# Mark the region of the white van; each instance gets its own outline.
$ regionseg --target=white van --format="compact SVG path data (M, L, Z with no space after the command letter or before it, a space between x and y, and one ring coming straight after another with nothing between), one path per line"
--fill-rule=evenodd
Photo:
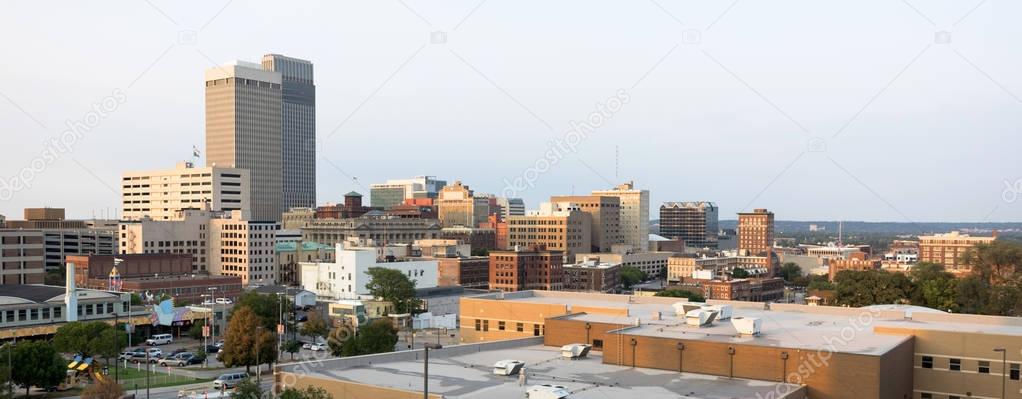
M223 389L233 389L236 385L249 377L247 373L241 372L239 373L230 373L221 375L213 381L213 385L214 389L218 390Z
M172 343L173 339L171 334L155 334L145 341L146 345L154 346L157 345L163 345Z

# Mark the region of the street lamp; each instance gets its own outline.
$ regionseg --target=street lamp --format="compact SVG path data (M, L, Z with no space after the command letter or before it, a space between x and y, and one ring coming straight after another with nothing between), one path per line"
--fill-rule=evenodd
M261 365L259 357L260 357L260 349L261 333L264 328L261 326L256 326L255 343L255 348L257 365L257 383L261 383L261 373L260 367Z
M995 352L1000 352L1002 355L1002 393L1001 397L1002 399L1006 398L1006 379L1007 373L1006 352L1006 348L996 348L992 350Z
M425 343L424 346L424 375L423 380L424 384L423 393L423 399L429 399L428 390L428 375L429 353L430 349L436 350L444 348L441 344Z

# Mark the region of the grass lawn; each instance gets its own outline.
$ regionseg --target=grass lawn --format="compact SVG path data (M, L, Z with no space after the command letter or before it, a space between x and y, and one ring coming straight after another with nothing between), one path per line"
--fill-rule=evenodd
M150 388L166 387L212 381L212 379L200 379L159 372L151 369L149 375ZM119 369L120 381L123 388L127 391L135 389L135 383L140 389L144 389L146 385L146 372L143 364L142 370L138 370L133 367ZM110 379L115 377L111 370Z

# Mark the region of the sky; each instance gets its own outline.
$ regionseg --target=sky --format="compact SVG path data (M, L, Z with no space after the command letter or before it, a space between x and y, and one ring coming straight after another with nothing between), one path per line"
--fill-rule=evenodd
M69 217L113 217L119 210L118 178L123 171L168 168L204 149L204 70L232 60L258 61L264 53L278 53L313 61L317 91L318 202L339 202L348 190L368 194L368 184L426 174L464 182L478 192L522 197L530 210L553 195L589 192L629 181L651 192L651 218L664 201L715 201L724 220L743 210L768 207L782 220L1022 222L1022 134L1022 54L1018 50L1020 2L1005 0L879 0L849 1L656 0L614 1L397 0L304 2L134 0L101 2L7 2L0 16L0 214L19 220L23 207L65 207Z

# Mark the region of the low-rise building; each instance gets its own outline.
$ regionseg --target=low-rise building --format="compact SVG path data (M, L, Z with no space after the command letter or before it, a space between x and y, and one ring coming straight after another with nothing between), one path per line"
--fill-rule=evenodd
M434 259L438 262L439 274L438 286L443 287L458 286L466 288L485 289L489 288L490 262L490 258L486 256L458 256L454 257L439 257Z
M971 272L971 267L962 261L962 256L968 251L981 244L989 244L997 239L996 231L991 237L975 237L955 231L953 232L919 237L919 261L943 264L946 271L959 275L963 275Z
M335 250L334 246L326 245L313 242L296 241L294 242L277 242L275 248L277 279L278 284L295 285L302 285L300 280L301 274L299 262L330 262L334 260Z
M596 259L584 259L581 263L567 264L563 266L564 273L563 280L563 290L570 291L597 292L616 292L620 285L620 271L622 267L622 263L604 263Z
M879 260L866 259L864 255L859 255L844 259L833 259L828 262L828 280L834 281L839 272L847 270L856 271L879 270L881 267L881 261Z
M44 235L42 230L8 229L0 229L0 266L0 283L8 285L23 284L41 284L45 281Z
M710 279L717 279L722 278L731 273L736 269L744 269L750 276L759 277L769 277L772 266L776 261L776 257L760 256L714 256L710 257L682 256L673 256L668 259L667 281L672 282L684 282L691 278L699 271L707 271ZM700 275L700 279L705 278Z
M403 218L385 215L381 212L371 211L359 218L339 219L315 219L307 223L302 230L303 240L330 245L342 243L350 239L372 240L377 243L384 244L411 244L416 240L441 238L441 227L438 220L434 219Z
M604 263L619 263L623 267L634 267L645 273L650 278L658 278L666 275L669 257L674 256L673 252L660 251L658 252L637 252L615 253L584 253L576 255L576 259L581 260L597 260Z
M489 286L490 290L511 291L530 290L534 289L543 290L563 290L563 267L564 252L557 250L548 250L542 246L533 246L526 248L521 247L508 251L491 251L489 255L490 263Z
M196 273L192 271L192 260L189 254L123 254L113 255L68 256L68 263L74 265L76 285L84 288L152 295L156 297L166 294L180 303L201 303L204 295L211 295L211 289L216 291L217 297L236 298L241 294L242 284L240 277L222 276L214 276L207 273Z
M346 249L341 243L335 247L335 260L331 262L301 262L301 281L304 288L316 293L318 297L325 299L359 299L370 294L365 285L370 282L369 269L377 267L398 270L405 274L416 283L416 288L429 288L438 286L438 262L434 260L417 260L382 262L378 259L377 251L365 249Z

